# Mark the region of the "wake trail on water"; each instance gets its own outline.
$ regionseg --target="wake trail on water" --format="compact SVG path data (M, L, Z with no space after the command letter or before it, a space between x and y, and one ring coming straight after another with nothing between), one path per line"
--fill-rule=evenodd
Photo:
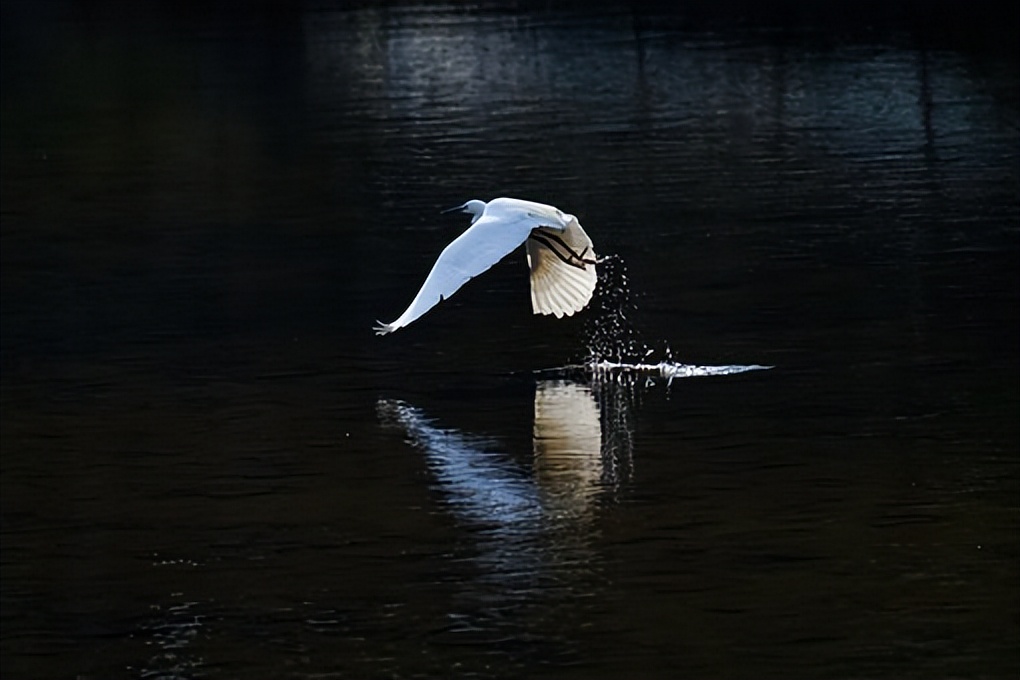
M585 373L595 380L631 380L643 378L648 382L658 378L664 379L669 383L678 378L729 375L774 368L760 364L711 366L681 363L675 359L667 342L660 342L657 346L649 343L634 322L636 307L630 287L626 264L620 255L609 255L599 260L599 281L590 305L590 315L583 332L586 355L577 363L537 372L541 374Z

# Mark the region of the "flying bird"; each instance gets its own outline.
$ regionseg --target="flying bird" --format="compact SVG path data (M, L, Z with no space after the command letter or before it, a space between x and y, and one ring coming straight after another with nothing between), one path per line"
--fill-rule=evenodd
M591 299L597 282L596 267L597 260L592 242L575 217L549 205L511 198L496 198L491 201L471 200L446 212L461 211L472 215L471 226L443 250L411 304L396 320L389 324L378 322L376 334L384 335L409 325L441 301L453 295L464 283L487 270L525 242L530 273L532 307L535 314L569 316L583 309Z

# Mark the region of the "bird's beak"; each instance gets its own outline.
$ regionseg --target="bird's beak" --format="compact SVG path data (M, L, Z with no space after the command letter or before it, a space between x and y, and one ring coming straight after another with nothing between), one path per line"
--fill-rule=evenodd
M442 210L440 214L445 214L457 211L463 211L466 204L462 204L445 210Z

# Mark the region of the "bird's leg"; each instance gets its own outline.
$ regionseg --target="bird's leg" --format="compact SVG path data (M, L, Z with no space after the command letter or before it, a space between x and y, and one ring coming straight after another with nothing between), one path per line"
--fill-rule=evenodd
M532 233L531 238L536 241L542 244L562 261L567 264L584 270L584 264L580 264L575 260L579 259L575 253L559 239L555 239L568 251L569 255L563 254L543 235L539 235Z
M565 263L584 270L586 264L596 265L596 259L585 259L585 255L589 252L590 247L586 246L584 250L579 254L575 251L559 237L554 234L546 232L540 233L537 230L532 232L530 237L545 246ZM550 239L566 250L565 254L556 249L553 244Z

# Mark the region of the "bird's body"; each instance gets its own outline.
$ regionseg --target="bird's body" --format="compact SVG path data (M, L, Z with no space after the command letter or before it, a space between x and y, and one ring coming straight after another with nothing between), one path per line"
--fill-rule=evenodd
M472 225L443 250L413 301L400 317L388 324L381 323L375 328L378 334L386 334L408 325L455 292L467 281L485 271L526 241L531 280L531 299L534 313L568 316L584 308L591 299L597 280L592 242L573 215L564 213L553 206L512 198L497 198L487 203L474 199L455 209L473 214Z

